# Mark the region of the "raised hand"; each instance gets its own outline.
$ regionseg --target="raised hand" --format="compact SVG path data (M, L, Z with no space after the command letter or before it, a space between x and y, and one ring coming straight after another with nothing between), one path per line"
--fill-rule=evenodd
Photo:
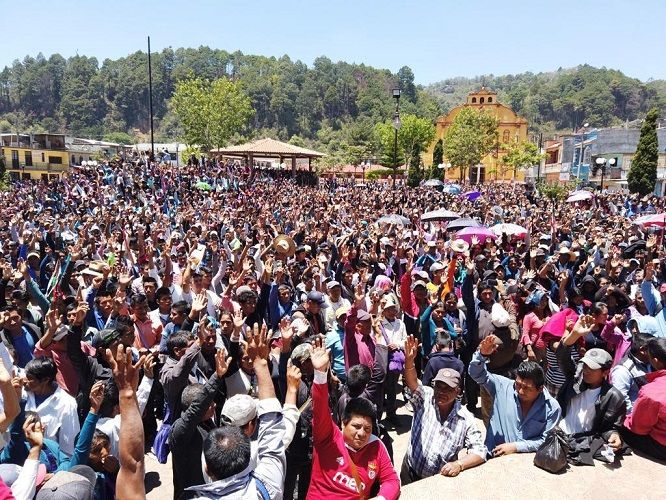
M148 356L145 361L143 366L144 374L148 379L154 379L154 368L156 365L156 358L153 356Z
M294 328L292 328L290 319L288 316L284 316L281 320L279 324L280 333L283 343L287 342L290 343L293 337L294 333Z
M246 317L243 317L242 312L240 309L236 311L235 310L233 317L234 330L237 332L240 332L246 320Z
M475 270L475 266L474 262L470 259L467 259L465 263L465 266L468 274L473 274Z
M231 356L227 357L226 349L222 348L217 350L215 356L215 364L216 374L218 378L223 377L227 372L232 359Z
M105 381L97 381L91 388L89 396L91 408L90 407L91 412L97 414L99 411L103 401L105 385Z
M479 245L480 241L479 240L476 236L472 236L471 239L471 244L472 246L476 246Z
M572 333L580 337L584 336L590 333L595 324L595 320L593 316L589 315L584 315L579 317L577 321L573 327Z
M204 293L198 294L193 298L192 306L191 309L194 314L199 315L207 308L208 300L207 295L204 291Z
M29 443L31 447L43 447L44 434L43 425L38 419L34 418L27 418L23 426L23 431L26 439Z
M329 352L323 347L319 346L314 348L311 354L311 360L314 370L322 372L327 372L330 363Z
M132 355L130 347L126 349L123 345L119 344L116 351L115 356L110 349L106 349L105 354L105 358L112 370L114 379L118 388L119 392L128 391L135 392L138 385L139 371L145 360L145 356L142 356L136 364L132 364Z
M298 391L302 377L302 373L298 367L291 363L289 359L287 369L287 390Z
M409 365L413 367L414 366L414 362L418 354L419 340L412 335L409 335L405 341L405 355L406 361L405 368Z
M493 354L498 348L496 343L497 337L491 334L486 337L480 342L479 346L479 350L482 355L487 357Z
M254 361L262 359L268 359L269 351L269 346L267 336L268 331L266 326L264 323L260 328L257 322L255 323L252 329L247 332L247 340L248 344L246 352L250 360Z

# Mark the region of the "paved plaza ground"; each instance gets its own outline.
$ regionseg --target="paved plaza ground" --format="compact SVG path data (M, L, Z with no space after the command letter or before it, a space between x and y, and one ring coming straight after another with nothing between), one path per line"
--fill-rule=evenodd
M607 500L654 500L666 498L666 464L655 462L636 455L625 457L608 466L597 461L594 467L585 466L571 467L566 473L558 475L549 474L533 465L533 454L515 454L490 461L482 466L465 471L456 478L439 476L423 480L402 488L401 499L423 500L428 499L490 499L494 500L517 499L560 500L564 499ZM173 494L171 463L160 465L150 453L146 459L146 469L147 499L164 500ZM408 444L411 413L404 407L398 410L401 428L392 432L395 462L398 473ZM485 433L481 420L477 420L477 425Z

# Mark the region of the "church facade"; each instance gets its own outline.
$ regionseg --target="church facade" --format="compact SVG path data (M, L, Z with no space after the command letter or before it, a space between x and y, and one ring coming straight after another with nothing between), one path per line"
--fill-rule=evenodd
M465 103L452 109L448 114L437 119L435 139L424 156L424 162L428 165L432 163L432 155L435 144L440 139L446 140L445 136L448 129L459 112L466 107L471 107L491 114L497 118L499 122L498 130L500 146L484 158L480 164L467 170L466 178L474 183L515 180L520 182L524 181L524 172L520 170L515 171L511 168L503 165L501 160L505 152L500 145L516 141L520 142L527 141L528 121L519 116L509 107L498 102L496 93L483 87L478 91L469 93ZM460 169L455 167L445 169L445 178L454 181L460 180ZM444 165L448 160L444 158Z

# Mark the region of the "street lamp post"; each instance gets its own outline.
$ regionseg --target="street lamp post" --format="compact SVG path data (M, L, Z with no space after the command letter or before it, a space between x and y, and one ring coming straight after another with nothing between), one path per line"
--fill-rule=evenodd
M604 177L608 166L612 168L616 162L615 158L608 159L600 157L595 160L596 167L595 168L595 175L601 169L601 179L600 190L603 191L604 187Z
M399 101L401 94L400 88L394 88L392 92L393 98L395 99L396 105L393 119L394 135L394 165L393 186L394 190L396 185L397 170L398 166L397 157L397 148L398 132L401 126L401 122L399 112Z
M576 180L577 185L580 184L580 172L583 160L584 152L584 144L586 136L586 132L587 128L589 125L589 123L585 123L582 128L583 128L582 140L581 141L580 155L578 160Z
M447 163L440 163L437 167L438 169L442 171L441 177L445 178L446 173L446 170L450 169L452 165L451 164L450 162L445 162Z

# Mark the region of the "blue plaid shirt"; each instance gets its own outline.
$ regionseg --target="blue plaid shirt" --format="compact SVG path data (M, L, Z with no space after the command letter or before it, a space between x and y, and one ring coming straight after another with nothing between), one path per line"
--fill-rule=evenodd
M407 453L409 465L419 477L427 477L439 474L444 464L458 460L458 454L464 447L470 452L486 459L487 450L483 442L482 435L476 424L474 416L457 401L446 419L442 421L434 396L434 389L421 385L413 394L410 399L414 412L410 441Z

